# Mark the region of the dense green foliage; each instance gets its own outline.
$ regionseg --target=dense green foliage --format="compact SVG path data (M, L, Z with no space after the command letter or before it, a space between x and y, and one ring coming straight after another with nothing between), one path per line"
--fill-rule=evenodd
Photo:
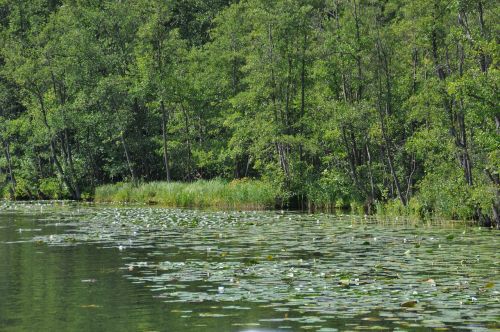
M300 207L364 206L367 212L379 211L480 219L485 223L499 223L500 195L500 114L498 106L499 3L492 0L272 0L124 0L120 1L62 0L0 0L0 137L1 141L0 178L6 196L21 198L69 197L79 199L90 195L96 186L123 181L189 181L219 177L224 179L257 178L272 186L286 205Z

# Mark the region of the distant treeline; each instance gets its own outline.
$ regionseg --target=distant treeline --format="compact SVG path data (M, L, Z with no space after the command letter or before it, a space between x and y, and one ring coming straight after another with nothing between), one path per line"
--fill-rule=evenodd
M253 178L272 186L279 202L291 207L363 206L368 214L377 209L388 212L476 219L485 224L500 224L500 149L499 66L500 2L491 0L158 0L1 0L0 7L0 186L6 198L90 198L97 186L117 182L182 181Z

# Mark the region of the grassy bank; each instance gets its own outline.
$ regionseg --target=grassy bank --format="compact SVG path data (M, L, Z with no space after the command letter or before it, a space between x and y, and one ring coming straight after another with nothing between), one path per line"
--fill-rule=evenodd
M252 209L259 209L274 208L277 193L271 185L262 181L250 180L237 180L229 182L220 180L199 181L190 183L170 182L154 182L135 185L128 183L121 183L101 186L95 189L95 202L122 202L156 204L168 207L195 207L204 208L208 207L223 208Z
M83 191L82 200L92 200L96 202L153 204L166 207L180 207L257 210L278 208L297 209L326 212L342 210L357 214L375 214L380 217L391 218L400 216L415 219L477 220L482 225L489 226L492 221L475 217L474 213L478 207L487 212L488 196L475 193L465 194L457 190L446 192L440 191L435 193L429 190L416 193L404 207L399 200L376 201L369 205L344 188L335 186L326 186L320 181L299 190L288 191L268 180L257 180L243 179L230 181L221 179L203 180L189 183L177 182L154 182L134 184L130 183L121 183L105 185L96 188L94 195L89 191ZM36 186L30 186L19 180L14 191L6 181L0 183L0 197L9 200L55 200L69 198L68 191L55 179L42 181Z

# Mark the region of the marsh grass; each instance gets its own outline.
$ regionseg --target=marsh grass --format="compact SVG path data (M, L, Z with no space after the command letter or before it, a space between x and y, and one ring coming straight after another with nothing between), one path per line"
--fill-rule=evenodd
M275 207L277 193L271 184L262 181L245 179L228 182L220 179L202 180L190 183L172 182L152 182L135 185L131 183L120 183L101 186L95 189L95 202L136 203L156 204L167 207L184 207L246 209L267 209Z

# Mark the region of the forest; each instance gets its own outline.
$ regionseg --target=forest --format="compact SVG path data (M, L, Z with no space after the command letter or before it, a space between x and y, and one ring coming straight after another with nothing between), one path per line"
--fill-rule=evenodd
M254 183L271 189L277 206L292 208L357 208L368 214L378 212L477 220L485 225L500 225L500 109L498 105L500 2L490 0L87 0L0 0L0 194L7 199L92 199L97 187L120 182L134 186L152 182L213 183Z

